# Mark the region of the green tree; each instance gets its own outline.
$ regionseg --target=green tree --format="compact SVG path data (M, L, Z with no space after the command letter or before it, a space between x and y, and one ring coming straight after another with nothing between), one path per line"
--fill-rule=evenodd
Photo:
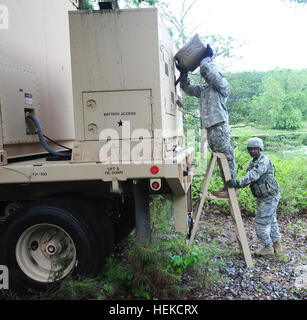
M79 0L79 9L84 10L93 10L95 6L95 4L99 1L95 0Z
M267 73L267 75L263 78L259 94L253 98L251 106L252 107L251 116L259 124L278 129L296 129L301 127L302 121L307 116L306 112L307 106L307 70L303 70L299 71L295 70L280 70L276 69Z
M230 124L244 123L252 121L251 116L251 106L252 100L255 96L259 94L261 83L262 85L262 80L265 75L265 72L260 72L255 71L251 72L227 73L225 75L231 87L230 94L227 101L227 108L229 112Z

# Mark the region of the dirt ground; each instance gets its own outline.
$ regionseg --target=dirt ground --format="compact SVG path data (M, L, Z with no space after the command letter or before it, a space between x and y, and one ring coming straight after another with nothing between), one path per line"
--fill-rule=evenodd
M187 295L185 299L209 300L306 300L307 294L307 213L302 211L302 214L292 215L278 215L279 230L282 235L282 242L284 253L277 257L273 256L268 258L254 256L253 252L261 245L256 235L253 221L254 217L243 215L242 217L249 244L252 254L254 264L254 268L247 268L245 263L244 256L240 252L238 241L236 237L234 221L229 213L229 215L221 213L218 209L211 208L203 210L198 231L195 238L196 243L209 243L215 239L221 248L225 250L226 254L222 259L224 259L225 265L221 267L219 271L225 280L214 284L211 288L205 289L201 286L194 286Z

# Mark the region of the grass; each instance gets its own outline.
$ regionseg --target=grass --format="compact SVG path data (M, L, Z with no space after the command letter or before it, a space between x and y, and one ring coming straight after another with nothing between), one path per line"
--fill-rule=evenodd
M285 135L296 133L307 133L307 121L306 121L303 126L302 128L294 130L288 130L270 129L263 127L256 127L249 125L243 123L234 125L231 126L232 134L232 136L236 137L237 136L247 135L251 136L258 135L259 137L264 136L269 136L282 134Z
M232 126L232 130L231 135L233 139L235 145L242 149L242 145L239 144L243 142L246 143L249 138L256 136L260 137L263 140L265 148L264 152L271 154L277 154L281 155L285 158L291 158L303 156L306 156L307 152L307 124L306 122L304 128L297 130L280 130L261 128L256 128L248 125L248 126L243 125L239 126Z

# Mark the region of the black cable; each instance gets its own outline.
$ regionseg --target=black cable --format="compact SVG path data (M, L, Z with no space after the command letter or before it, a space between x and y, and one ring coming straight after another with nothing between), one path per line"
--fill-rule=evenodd
M56 142L50 138L43 134L43 137L47 139L51 142L55 144L68 150L72 151L72 149L62 145L57 142Z

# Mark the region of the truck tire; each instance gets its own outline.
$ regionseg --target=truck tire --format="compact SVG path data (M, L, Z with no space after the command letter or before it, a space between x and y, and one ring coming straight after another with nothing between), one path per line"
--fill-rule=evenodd
M29 289L36 291L43 291L47 289L50 284L57 283L69 275L94 275L100 270L102 262L107 255L107 249L103 250L103 245L96 231L91 225L77 210L42 201L30 204L17 210L17 211L11 214L1 228L0 235L0 265L7 265L9 272L9 280L10 288L18 292L23 292Z

